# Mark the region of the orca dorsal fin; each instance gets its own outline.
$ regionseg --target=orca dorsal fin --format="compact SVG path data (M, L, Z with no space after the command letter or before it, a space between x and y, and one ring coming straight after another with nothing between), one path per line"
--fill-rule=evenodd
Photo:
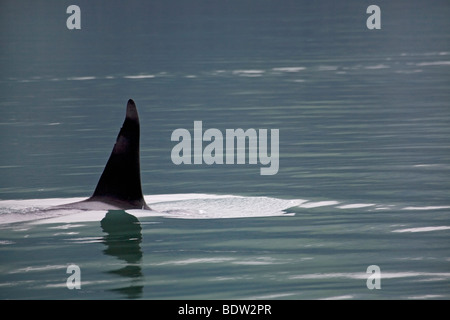
M134 102L131 98L127 104L125 119L110 156L93 194L87 201L99 201L111 204L117 205L124 209L150 209L145 202L141 189L139 144L140 136L140 127L138 113Z

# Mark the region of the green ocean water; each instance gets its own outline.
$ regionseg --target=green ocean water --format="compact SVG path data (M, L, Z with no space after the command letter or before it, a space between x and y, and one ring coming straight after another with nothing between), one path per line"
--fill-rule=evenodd
M81 9L81 30L66 29L67 8L71 3L64 1L3 1L0 6L0 110L0 147L0 298L5 299L118 299L125 298L160 299L316 299L449 298L450 258L449 246L450 80L449 4L445 1L381 1L381 30L367 30L367 8L372 2L348 0L345 4L323 1L222 1L76 2ZM158 204L167 214L133 219L122 212L123 231L102 226L101 220L34 224L28 221L47 217L35 207L22 208L28 199L60 199L91 196L122 124L127 99L135 100L141 120L141 178L144 195L208 194L242 196L246 201L184 198ZM279 169L276 175L259 175L262 164L226 165L175 165L171 160L172 132L181 127L193 132L194 121L202 121L204 129L279 129ZM254 212L266 212L274 200L304 200L293 207L283 206L286 215L258 216ZM381 268L381 289L368 290L366 269L373 264ZM67 267L73 263L81 269L81 289L67 289ZM188 208L170 218L171 209ZM190 219L191 210L195 210L196 219ZM266 197L253 203L253 197ZM205 210L207 218L198 217Z

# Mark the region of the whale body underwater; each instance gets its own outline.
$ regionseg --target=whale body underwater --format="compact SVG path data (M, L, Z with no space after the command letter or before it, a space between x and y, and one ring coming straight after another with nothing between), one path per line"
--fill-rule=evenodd
M117 210L136 209L151 210L145 201L142 193L140 173L140 150L139 146L140 134L140 129L139 118L135 102L130 98L127 103L125 119L117 137L116 141L105 167L92 196L85 200L53 207L50 209L69 209L92 210Z

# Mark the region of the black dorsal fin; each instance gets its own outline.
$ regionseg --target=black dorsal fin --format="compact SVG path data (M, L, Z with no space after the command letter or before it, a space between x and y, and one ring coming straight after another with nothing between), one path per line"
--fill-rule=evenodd
M134 102L131 98L127 103L126 117L122 126L111 154L92 196L87 200L94 201L99 201L112 204L117 205L124 209L130 209L134 208L145 209L149 209L143 197L141 186L140 171L140 158L139 151L140 129L138 113Z

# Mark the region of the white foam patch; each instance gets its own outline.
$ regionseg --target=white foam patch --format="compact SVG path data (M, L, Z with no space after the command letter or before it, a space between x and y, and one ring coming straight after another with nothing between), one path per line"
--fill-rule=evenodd
M427 206L421 207L409 206L411 207L406 207L401 210L435 210L446 209L450 209L450 206Z
M342 209L354 209L370 207L375 206L375 204L365 204L362 203L358 204L350 204L338 206L337 208Z
M271 70L275 71L280 72L285 72L292 73L302 71L306 69L305 67L282 67L278 68L274 68Z
M364 273L362 272L358 273L317 273L298 275L291 276L290 279L302 279L306 280L325 279L367 279L370 275L370 273ZM407 271L405 272L380 272L381 279L391 279L402 278L415 277L438 278L450 278L450 273L441 273L421 272Z
M21 268L16 269L8 272L10 274L22 273L27 272L41 272L51 270L67 269L67 265L46 265L44 266L32 266Z
M79 81L94 80L97 78L93 76L86 76L84 77L73 77L67 78L67 80L74 81Z
M450 65L450 61L436 61L432 62L424 62L418 63L415 65L420 66L439 66Z
M233 73L235 75L246 77L257 77L261 76L266 72L263 70L234 70Z
M428 294L426 295L410 296L409 295L408 299L415 299L419 300L430 299L441 299L446 297L442 295L434 295Z
M148 79L155 78L155 75L147 74L149 75L132 75L124 76L125 79Z
M225 262L234 260L234 258L228 257L218 257L214 258L193 258L181 260L176 260L150 264L151 265L155 266L172 265L184 265L195 264L216 263L223 263Z
M301 199L289 200L266 197L246 197L230 195L198 194L166 194L145 196L145 200L152 210L144 210L134 209L125 211L139 218L144 217L160 217L186 219L211 219L234 218L264 217L290 215L285 210L299 205L307 201ZM101 221L106 214L106 210L57 209L51 210L45 210L55 206L81 201L86 198L54 198L50 199L12 200L0 201L0 224L29 221L37 224L58 223L70 223L96 221Z
M248 197L232 195L200 194L192 193L172 194L148 195L144 197L151 210L144 210L134 209L125 211L138 217L160 217L186 219L214 219L264 217L294 215L286 209L295 207L312 210L319 207L333 206L337 209L351 209L370 208L367 210L386 210L394 208L393 206L367 203L340 204L341 202L332 200L326 201L311 201L300 199L281 199L269 197ZM81 201L85 198L61 198L14 200L0 200L0 225L18 222L49 223L70 223L96 221L101 221L108 211L104 204L91 202L89 210L75 209L56 209L52 207ZM400 229L394 232L422 232L444 230L450 227L443 226L439 227L432 227L405 229ZM428 210L449 209L450 206L425 206L421 207L404 207L403 210Z
M278 216L286 214L285 210L291 207L297 206L306 200L286 200L267 197L251 197L229 196L215 196L209 195L205 197L186 198L181 200L157 202L152 204L148 202L152 209L171 217L190 219L207 219L230 218L265 217L270 216Z
M317 202L307 202L299 205L299 207L304 208L315 208L325 206L330 206L339 204L339 202L337 201L319 201Z
M413 233L418 232L429 232L436 231L449 230L450 228L450 226L437 226L435 227L422 227L414 228L398 229L391 231L394 232L400 233L409 232Z

